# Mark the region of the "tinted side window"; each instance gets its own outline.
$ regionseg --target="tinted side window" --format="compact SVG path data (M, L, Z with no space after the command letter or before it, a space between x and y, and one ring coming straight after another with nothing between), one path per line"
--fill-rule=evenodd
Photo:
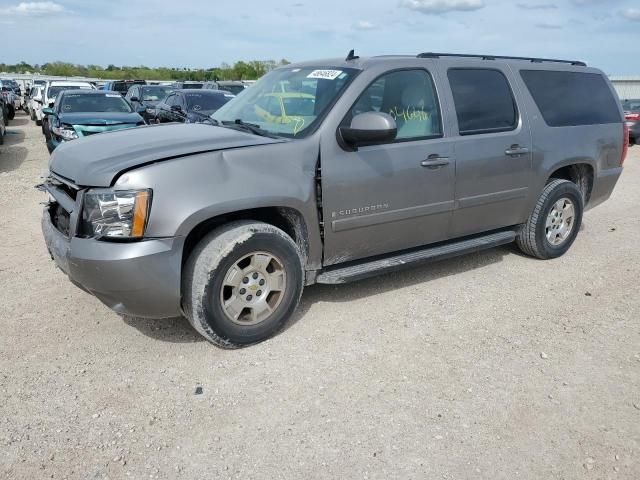
M426 70L405 70L388 73L380 77L370 84L355 103L344 122L349 124L354 115L370 111L375 111L387 113L393 117L397 125L397 140L404 140L437 137L442 135L439 106L432 78Z
M622 121L616 101L603 77L598 74L590 73L534 70L521 70L521 75L545 121L548 125L553 127L618 123Z
M448 76L453 95L458 122L460 135L465 135L514 130L517 123L517 110L510 87L506 78L501 71L487 69L449 69Z

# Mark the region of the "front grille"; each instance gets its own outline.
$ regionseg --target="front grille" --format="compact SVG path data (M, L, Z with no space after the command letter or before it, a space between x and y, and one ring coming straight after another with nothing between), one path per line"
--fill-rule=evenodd
M70 214L56 202L51 202L49 206L49 213L51 217L52 224L55 226L58 231L67 237L71 236L70 235Z
M49 213L52 223L59 232L68 237L72 235L71 220L71 213L78 208L76 204L79 190L76 186L68 183L56 177L50 176L44 184L45 188L49 193L52 198L49 203Z
M59 183L58 185L57 183L57 187L65 193L71 198L75 201L77 196L78 190L68 185L63 183Z

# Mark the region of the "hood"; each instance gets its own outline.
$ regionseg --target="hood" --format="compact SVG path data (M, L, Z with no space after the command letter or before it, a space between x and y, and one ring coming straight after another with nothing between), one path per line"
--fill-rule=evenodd
M284 142L288 140L263 137L228 128L199 124L164 124L164 125L133 128L95 135L64 143L57 147L50 158L49 167L52 172L81 186L89 186L106 187L111 185L115 177L121 172L150 163L203 152Z
M143 121L142 117L137 113L133 112L129 113L100 112L92 113L83 112L81 113L65 113L63 112L58 115L59 120L63 123L74 125L94 125L98 126L113 125L127 123L131 123L135 124Z

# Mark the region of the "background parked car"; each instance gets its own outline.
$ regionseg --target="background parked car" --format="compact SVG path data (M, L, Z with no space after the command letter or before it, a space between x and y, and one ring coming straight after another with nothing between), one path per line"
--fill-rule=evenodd
M53 108L45 108L44 112L50 118L51 134L47 141L47 149L52 152L60 143L99 133L145 125L145 121L118 92L91 90L67 90L60 93Z
M58 94L63 91L73 89L79 89L92 90L95 88L88 82L80 82L58 81L51 81L47 83L44 92L43 103L43 107L53 108L55 100ZM49 141L50 135L47 117L44 113L41 120L42 132Z
M35 121L42 118L42 102L44 86L40 85L36 85L31 87L29 95L28 105L27 108L31 119ZM38 117L38 110L40 111Z
M240 81L210 81L203 84L203 89L224 90L229 92L235 95L242 93L248 86L244 82Z
M1 80L5 86L6 86L12 89L17 96L21 96L22 94L21 88L19 84L13 79L2 78Z
M209 116L229 101L234 97L231 93L218 90L203 90L195 91L187 89L188 90L176 90L161 102L156 105L155 123L177 122L188 123L196 123L208 120Z
M124 97L127 93L131 87L131 85L144 85L148 83L143 80L112 80L103 83L100 87L100 90L106 90L112 92L117 92Z
M640 99L629 99L622 102L626 123L629 129L630 144L640 145Z
M108 81L102 85L101 90L110 91L115 91L119 93L123 96L125 96L132 85L145 85L147 81L143 80L118 80L116 81Z
M15 116L15 106L17 97L15 93L11 87L7 84L6 84L4 80L0 80L0 90L4 100L6 111L7 109L7 120L12 120Z
M6 132L6 128L5 117L3 113L4 111L4 103L0 98L0 144L1 146L4 142L4 136Z
M156 114L155 106L175 90L171 86L151 85L132 85L129 89L125 97L136 110L144 107L144 111L141 113L145 121L149 122L155 118Z
M180 81L175 83L174 82L173 87L175 90L180 89L202 89L204 84L204 82L191 81Z

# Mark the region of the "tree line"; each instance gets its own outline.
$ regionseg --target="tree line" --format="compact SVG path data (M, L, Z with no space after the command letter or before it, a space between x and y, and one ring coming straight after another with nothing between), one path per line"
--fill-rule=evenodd
M109 65L105 67L97 65L82 65L63 62L52 62L39 65L31 65L23 61L15 65L0 63L0 72L27 74L31 73L54 76L78 76L110 79L183 80L205 81L210 80L255 80L277 67L283 65L290 64L285 58L279 61L271 60L236 61L232 66L223 62L220 66L206 69L198 69L138 66L134 67Z

